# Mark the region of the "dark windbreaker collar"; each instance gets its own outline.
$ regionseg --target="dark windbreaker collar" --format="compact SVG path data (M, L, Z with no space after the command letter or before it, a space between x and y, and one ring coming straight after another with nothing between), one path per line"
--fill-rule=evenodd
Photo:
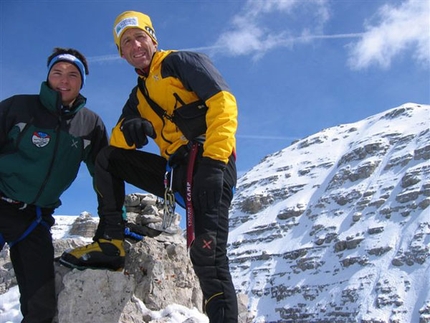
M86 98L80 94L78 96L71 107L66 109L62 109L61 94L58 92L51 89L48 85L46 81L42 82L39 96L42 103L47 109L56 115L62 115L67 116L72 115L76 113L85 106L86 102Z

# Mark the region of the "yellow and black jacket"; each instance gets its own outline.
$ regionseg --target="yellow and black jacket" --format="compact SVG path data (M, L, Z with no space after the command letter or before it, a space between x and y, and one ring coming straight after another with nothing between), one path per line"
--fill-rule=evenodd
M154 55L147 74L137 71L142 79L150 97L154 101L170 115L178 108L185 104L200 100L204 101L208 108L206 116L207 130L205 136L203 156L226 163L230 155L235 152L236 147L235 135L237 128L237 107L235 98L231 93L226 83L207 56L198 53L181 51L158 51ZM128 146L120 129L123 118L133 116L141 116L152 123L156 133L155 141L160 150L160 154L167 159L181 146L188 142L174 123L167 119L161 119L150 106L137 85L132 91L123 109L117 125L113 129L110 144L116 147L127 149L136 148Z

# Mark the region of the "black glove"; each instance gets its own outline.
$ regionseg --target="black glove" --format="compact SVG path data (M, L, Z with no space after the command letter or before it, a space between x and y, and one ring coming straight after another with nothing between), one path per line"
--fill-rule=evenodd
M130 117L124 119L120 128L124 135L125 140L129 146L133 146L133 143L137 148L141 148L147 144L148 142L147 136L152 137L150 138L155 138L155 132L151 123L147 120L140 117Z
M192 202L195 209L203 213L216 207L217 207L221 199L223 188L223 175L226 165L222 162L207 157L203 157L198 165L198 168L193 178L192 198Z

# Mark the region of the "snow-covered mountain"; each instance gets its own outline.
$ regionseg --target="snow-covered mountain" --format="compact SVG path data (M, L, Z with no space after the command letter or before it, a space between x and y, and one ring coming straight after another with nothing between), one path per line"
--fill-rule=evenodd
M307 323L330 322L399 322L424 323L430 320L430 106L411 103L377 114L359 122L332 127L296 142L289 147L267 157L239 180L237 192L232 206L229 251L232 273L237 290L249 296L249 310L254 322L296 322Z

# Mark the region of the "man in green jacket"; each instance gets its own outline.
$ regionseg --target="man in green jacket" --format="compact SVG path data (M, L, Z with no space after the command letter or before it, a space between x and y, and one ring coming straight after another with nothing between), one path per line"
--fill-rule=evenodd
M85 107L86 99L80 93L88 73L88 67L85 57L75 49L55 48L48 60L48 70L47 81L42 82L40 93L36 95L15 95L0 102L0 241L7 242L10 248L10 255L21 295L20 300L24 323L51 323L56 311L55 279L54 272L54 252L50 227L54 224L53 211L61 204L60 197L76 178L81 162L85 162L91 175L93 175L95 159L99 151L109 143L105 126L99 116Z
M187 232L191 259L206 301L205 309L211 323L233 323L238 321L237 299L230 272L226 249L229 229L228 213L237 179L235 161L237 118L237 106L235 98L224 80L207 56L194 52L157 50L158 42L150 18L142 13L128 10L117 17L113 27L114 39L120 54L138 73L138 85L132 91L113 130L109 147L101 151L97 159L95 174L99 200L99 212L100 220L94 243L63 254L60 260L63 264L79 268L92 267L106 255L104 263L97 263L101 267L110 267L115 260L112 255L113 245L119 246L124 237L124 229L121 221L124 198L124 181L160 197L169 197L173 191L176 199L187 211ZM197 131L188 131L177 119L179 109L183 110L186 106L194 116L204 114L200 125L189 127ZM160 155L138 150L148 143L147 137L153 138L160 151ZM187 126L195 125L193 120L182 118Z

